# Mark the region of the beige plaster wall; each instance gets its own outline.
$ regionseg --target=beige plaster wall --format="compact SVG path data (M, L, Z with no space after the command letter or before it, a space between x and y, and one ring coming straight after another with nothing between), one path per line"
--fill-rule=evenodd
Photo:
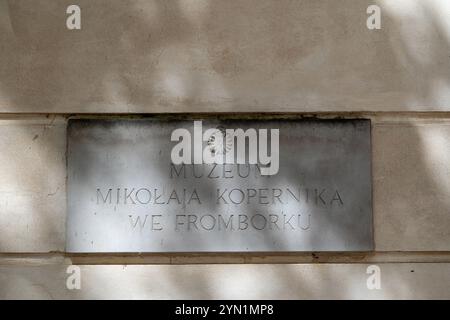
M450 298L450 19L450 2L443 0L372 0L327 0L138 1L98 0L94 1L0 0L0 298L373 298ZM364 117L372 120L375 252L364 254L331 254L205 255L93 256L70 257L64 255L66 202L66 124L70 115L106 113L168 113L237 112L317 113L324 117ZM82 30L70 31L65 28L65 8L74 2L82 7ZM66 267L71 264L82 264L82 290L72 292L66 288ZM377 3L382 9L382 30L366 29L366 7ZM367 290L366 267L376 263L382 270L382 290Z

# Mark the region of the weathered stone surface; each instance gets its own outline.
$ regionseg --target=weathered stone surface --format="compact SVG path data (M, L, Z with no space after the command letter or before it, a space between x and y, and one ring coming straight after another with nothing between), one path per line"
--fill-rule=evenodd
M64 250L66 208L65 183L65 173L66 123L55 117L25 117L21 119L13 118L6 118L0 119L0 234L0 252L39 252L60 251Z
M375 125L373 131L373 140L374 208L374 223L376 251L415 251L450 251L450 217L449 213L450 203L450 129L448 121L423 121L395 122Z
M299 1L277 0L211 1L77 0L81 8L82 30L66 30L66 2L39 0L1 0L0 8L0 112L51 112L64 113L87 112L154 112L313 111L411 111L450 110L450 58L450 37L449 2L445 0L428 0L376 1L382 10L382 30L369 30L366 26L367 8L375 2L371 0L319 0Z
M381 275L381 290L369 290L366 285L368 277L366 264L333 264L253 265L183 265L173 266L161 265L127 266L113 265L81 266L81 290L67 290L66 285L67 274L65 265L48 265L36 266L14 265L0 265L0 299L160 299L449 299L450 263L401 263L399 264L379 264Z
M180 121L140 120L70 120L68 132L68 189L67 252L171 252L326 251L367 251L373 249L371 183L370 121L366 120L228 120ZM171 140L171 135L176 131L185 130L188 135L181 140L189 143L183 154L189 153L189 164L194 159L196 146L200 147L200 157L212 148L227 157L235 152L231 163L223 165L213 164L193 164L174 165L170 155L181 142ZM265 175L266 165L261 163L266 155L266 144L270 150L273 175ZM245 150L242 164L236 164L236 154L241 147ZM226 131L225 142L220 142L216 132ZM271 135L271 141L263 144L263 137ZM255 139L245 140L245 134L252 134ZM241 139L233 136L234 131L241 132ZM254 156L255 164L248 164ZM208 133L212 128L215 133Z
M388 114L373 125L373 195L375 250L380 251L400 251L392 256L390 252L373 254L335 255L312 254L310 259L293 254L262 256L210 254L204 255L162 254L123 260L148 263L239 263L235 265L143 265L139 266L89 265L81 267L82 290L69 291L66 287L67 272L62 255L34 253L64 250L66 210L65 159L66 124L64 119L41 116L10 116L5 113L59 113L236 112L293 112L398 111L450 111L450 19L450 2L446 0L378 0L382 10L382 30L372 31L366 29L366 8L375 2L371 0L245 0L241 1L77 0L82 9L82 31L68 31L65 26L67 3L59 1L0 0L0 134L0 298L93 299L139 298L144 299L342 299L346 298L449 299L450 266L447 254L450 250L450 184L450 123L446 114L419 115L426 121ZM366 264L350 264L356 261L380 263L382 290L367 290ZM84 257L84 261L110 264L122 259L104 257ZM2 254L6 252L28 252L33 254ZM248 262L272 264L262 265L243 264ZM438 250L445 253L421 252ZM420 251L412 254L401 251Z

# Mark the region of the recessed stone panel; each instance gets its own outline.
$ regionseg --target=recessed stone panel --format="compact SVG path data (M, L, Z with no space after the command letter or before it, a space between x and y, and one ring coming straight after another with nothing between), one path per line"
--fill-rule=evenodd
M68 195L67 252L237 252L260 251L363 251L373 249L371 184L370 120L269 120L225 120L181 121L146 119L142 120L73 120L69 122L68 141ZM224 155L225 164L208 163L204 155L209 153ZM173 154L186 157L182 164L176 164ZM189 138L191 143L180 151L177 147ZM217 133L223 133L224 139L217 139ZM180 139L179 132L187 134Z

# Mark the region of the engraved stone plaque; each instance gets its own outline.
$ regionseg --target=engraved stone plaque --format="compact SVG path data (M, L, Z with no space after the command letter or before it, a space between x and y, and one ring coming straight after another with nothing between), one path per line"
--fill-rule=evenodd
M207 119L203 120L131 119L83 120L69 120L68 133L68 206L66 251L71 252L227 252L324 251L373 251L371 176L371 141L369 120L255 120Z

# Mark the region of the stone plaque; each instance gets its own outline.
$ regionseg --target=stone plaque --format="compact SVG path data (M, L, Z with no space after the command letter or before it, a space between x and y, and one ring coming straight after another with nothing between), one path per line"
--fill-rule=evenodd
M369 120L225 120L207 119L202 121L145 119L133 120L70 120L68 128L68 206L66 251L71 252L193 252L320 251L367 251L373 248L371 181L371 144Z

